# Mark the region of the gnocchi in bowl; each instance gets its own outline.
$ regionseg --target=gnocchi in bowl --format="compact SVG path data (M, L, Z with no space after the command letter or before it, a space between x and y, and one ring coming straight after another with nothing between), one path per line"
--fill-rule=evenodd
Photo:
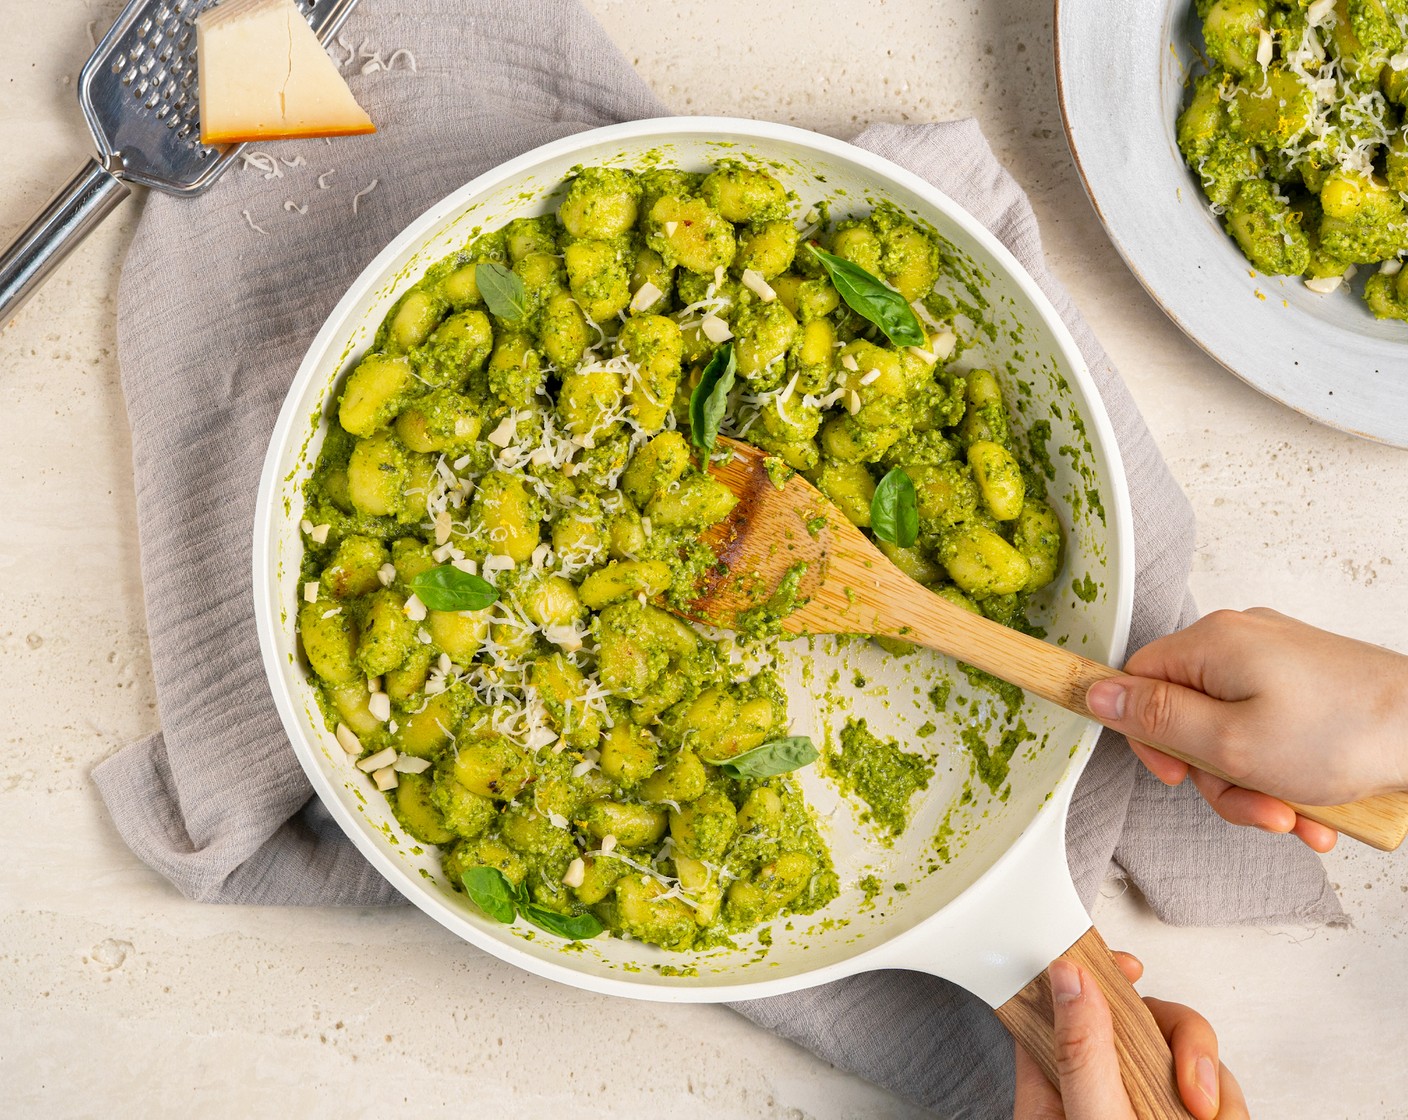
M1377 45L1342 35L1354 25L1340 11L1370 16L1393 8L1374 3L1193 2L1131 5L1118 0L1060 0L1055 19L1058 95L1076 169L1117 252L1171 321L1216 360L1259 392L1324 424L1370 439L1408 448L1408 418L1399 371L1407 327L1374 311L1391 311L1398 299L1396 259L1381 271L1373 262L1397 256L1404 228L1400 199L1381 175L1397 160L1398 88L1380 88L1373 66ZM1219 57L1253 71L1249 79L1198 81ZM1212 19L1213 55L1203 35L1204 17ZM1233 208L1243 178L1256 183ZM1294 72L1309 75L1313 91Z

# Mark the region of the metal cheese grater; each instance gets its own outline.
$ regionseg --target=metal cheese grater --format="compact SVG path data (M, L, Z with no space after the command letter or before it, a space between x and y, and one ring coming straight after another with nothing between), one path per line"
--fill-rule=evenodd
M195 18L216 0L131 0L81 71L77 88L80 104L101 156L89 160L0 257L0 326L4 325L65 257L130 191L129 182L176 194L194 195L206 189L217 179L244 146L208 147L199 141ZM320 40L325 42L339 30L358 0L295 0Z

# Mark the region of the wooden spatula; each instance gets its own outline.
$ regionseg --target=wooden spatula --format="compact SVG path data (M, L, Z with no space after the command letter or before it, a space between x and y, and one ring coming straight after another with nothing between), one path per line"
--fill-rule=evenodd
M711 473L741 500L728 517L705 532L704 540L722 560L687 613L696 620L735 630L740 614L765 602L798 565L806 565L797 584L796 609L781 619L781 628L795 634L867 634L901 639L940 651L1092 720L1085 698L1091 683L1120 674L1114 669L962 609L905 576L832 503L798 474L777 485L765 467L766 453L735 440L720 439L734 454L727 462L711 465ZM1291 805L1298 813L1381 850L1395 850L1408 834L1408 792L1375 796L1339 806ZM1235 781L1205 763L1160 744L1150 744L1207 772Z

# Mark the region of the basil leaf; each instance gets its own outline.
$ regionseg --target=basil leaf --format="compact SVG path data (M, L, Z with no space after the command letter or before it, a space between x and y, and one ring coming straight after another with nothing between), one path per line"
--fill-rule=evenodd
M731 342L727 343L715 353L701 375L700 381L691 395L689 410L692 442L707 455L712 453L716 443L719 429L726 412L728 395L733 386L736 372L736 362Z
M565 915L531 903L521 906L521 914L527 921L545 931L572 941L585 940L593 938L600 934L604 928L601 922L591 914Z
M525 318L527 311L526 291L523 282L519 276L503 265L495 262L482 262L476 266L475 275L477 287L490 312L497 317L508 322L514 322Z
M517 916L513 888L502 872L495 868L484 866L476 866L468 869L462 874L462 883L471 900L489 916L504 924L512 924Z
M793 771L809 764L819 758L819 753L808 736L793 736L772 741L738 755L720 765L720 769L729 777L754 779L769 777Z
M514 902L520 910L530 903L530 896L528 892L527 882L526 879L516 884L509 883Z
M851 309L878 327L893 344L908 346L923 346L927 341L927 337L909 303L903 295L857 264L823 250L809 242L808 247L821 263L841 297Z
M485 866L468 868L462 875L462 882L471 900L489 916L504 924L512 924L520 914L525 920L549 933L574 941L594 938L604 930L602 923L591 914L564 915L528 901L528 894L522 885L515 887L499 869Z
M894 468L885 475L877 486L871 504L871 527L875 537L904 548L913 547L918 537L918 518L916 493L912 480L901 468Z
M410 588L429 610L449 612L481 610L495 602L499 597L497 587L478 576L461 570L451 565L441 565L418 573L409 583Z

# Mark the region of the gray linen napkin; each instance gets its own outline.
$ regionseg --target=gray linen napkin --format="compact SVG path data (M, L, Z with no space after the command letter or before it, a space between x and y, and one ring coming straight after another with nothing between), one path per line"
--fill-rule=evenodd
M132 433L143 575L162 732L121 751L95 769L94 778L124 839L140 857L193 899L207 902L316 905L393 903L400 898L345 839L310 791L267 694L254 627L249 573L253 507L263 452L283 395L308 343L351 280L412 216L477 174L536 145L588 127L667 113L591 18L571 0L542 0L511 6L479 0L424 0L408 14L371 2L360 7L342 39L383 54L409 49L390 71L352 67L352 85L382 130L373 137L270 146L271 161L233 171L201 199L150 196L123 272L119 293L119 356ZM1168 922L1218 924L1276 921L1344 921L1317 860L1294 843L1225 827L1194 797L1157 787L1115 737L1106 735L1079 784L1068 833L1070 868L1088 904L1114 858ZM1020 188L998 165L974 121L870 128L855 142L912 169L958 200L1004 240L1044 288L1076 336L1101 389L1127 466L1135 511L1138 572L1131 649L1195 617L1185 583L1193 544L1192 514L1116 372L1044 263L1035 219ZM828 1059L946 1115L1010 1115L1011 1049L987 1007L945 982L903 974L877 974L739 1007L742 1013Z

